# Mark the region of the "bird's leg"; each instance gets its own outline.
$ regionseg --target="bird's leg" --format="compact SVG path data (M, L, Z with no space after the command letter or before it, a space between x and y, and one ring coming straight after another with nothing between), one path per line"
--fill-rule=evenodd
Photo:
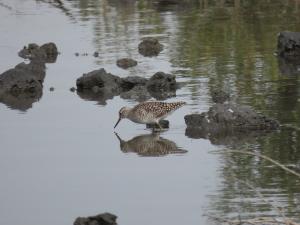
M163 129L159 123L160 122L155 122L157 123L153 123L152 129L152 133L154 133L159 132Z
M160 124L159 121L155 124L157 124L160 130L164 130L163 129Z

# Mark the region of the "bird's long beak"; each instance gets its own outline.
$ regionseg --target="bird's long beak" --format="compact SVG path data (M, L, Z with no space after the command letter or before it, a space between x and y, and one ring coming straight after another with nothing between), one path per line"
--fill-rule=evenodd
M120 116L117 122L114 127L115 129L117 125L118 125L122 118Z

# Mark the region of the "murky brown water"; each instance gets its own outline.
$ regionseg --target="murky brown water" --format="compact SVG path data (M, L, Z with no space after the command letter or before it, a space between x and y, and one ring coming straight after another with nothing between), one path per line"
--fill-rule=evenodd
M0 224L41 224L48 225L72 224L76 216L86 216L108 211L118 215L118 223L124 225L147 224L184 224L195 225L212 223L207 215L226 218L249 218L261 216L281 216L245 183L252 185L273 205L280 206L285 214L299 222L300 212L300 180L258 157L226 152L226 149L244 149L263 154L299 172L300 168L300 105L299 68L284 64L273 55L276 49L277 33L283 30L300 31L300 2L295 0L275 1L200 1L195 5L159 7L146 1L132 1L82 0L64 1L63 5L44 0L0 0L0 73L23 61L16 54L24 45L34 42L41 44L51 41L56 43L61 53L55 64L47 64L47 73L44 84L43 96L31 106L0 104L0 180ZM160 135L160 141L171 147L172 151L152 152L139 150L139 143L157 140L142 126L123 120L116 131L125 142L120 143L113 130L120 107L137 103L116 97L105 102L87 101L69 91L81 74L103 67L110 73L123 77L130 75L149 77L158 71L176 74L177 80L187 82L185 86L176 92L178 96L167 101L183 100L189 104L170 116L171 128ZM254 133L236 136L222 135L196 139L185 136L184 114L206 111L212 104L210 93L215 88L222 88L230 92L237 102L247 104L264 113L277 119L285 127L281 131L265 135ZM142 38L155 35L166 48L158 57L148 58L138 55L137 46ZM128 70L119 69L114 62L121 57L132 57L138 61L138 66ZM85 53L90 55L76 57L74 52ZM95 50L101 54L98 58L91 56ZM55 87L54 93L49 91L49 87ZM215 149L222 153L214 154Z

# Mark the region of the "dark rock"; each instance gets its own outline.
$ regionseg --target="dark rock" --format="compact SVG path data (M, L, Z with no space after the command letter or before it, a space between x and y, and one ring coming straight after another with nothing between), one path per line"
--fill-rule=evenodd
M167 74L162 72L158 72L154 74L147 83L147 88L155 91L166 90L175 90L177 87L176 78L175 80L175 75Z
M12 108L22 110L26 110L31 107L33 102L39 100L42 95L43 82L45 77L45 64L40 62L35 61L31 61L29 64L21 63L14 68L6 71L0 75L0 101Z
M278 36L278 44L277 42L278 55L283 57L292 59L295 58L299 58L300 56L300 32L295 32L283 31L285 32L280 32Z
M142 102L151 99L151 96L147 89L145 85L137 85L133 87L133 88L126 92L122 92L120 95L121 98L126 99L131 99L135 100L139 102Z
M55 90L54 87L50 87L50 89L49 89L51 92Z
M106 99L111 99L115 96L120 94L122 90L121 86L122 82L121 78L119 77L106 72L104 69L98 69L100 70L95 70L87 74L85 74L81 77L77 79L76 83L77 87L77 93L80 97L85 99L94 101L98 101L98 103L102 105L106 104Z
M40 47L36 44L32 43L27 45L29 46L27 47L25 46L18 54L19 56L25 59L28 59L36 61L40 61L46 63L53 63L56 61L58 53L56 45L53 43L47 43L43 45Z
M95 57L99 57L99 52L94 52L93 56Z
M223 103L229 100L229 96L230 98L229 94L222 90L213 90L212 93L211 92L213 102L218 103Z
M120 68L126 69L130 67L133 67L137 65L137 61L129 58L123 58L118 60L117 61L117 66L122 67Z
M159 123L162 128L167 129L169 128L169 121L167 120L160 120ZM159 129L160 127L156 124L146 124L146 128Z
M32 103L40 99L42 95L43 83L46 73L46 68L45 63L51 62L55 61L58 54L56 45L53 43L46 43L40 47L36 44L32 43L22 49L18 54L20 57L31 60L29 64L21 63L15 66L15 68L10 69L1 74L0 75L0 101L14 109L25 110L32 107Z
M97 86L93 86L92 89L93 92L96 93L100 92L101 90L101 88Z
M120 148L122 152L127 153L133 152L141 156L148 157L153 157L164 156L170 154L182 154L187 153L187 151L178 147L174 142L166 139L159 136L159 133L155 133L137 136L128 141L125 141L120 138L116 132L115 134L120 142Z
M279 129L279 123L275 120L266 117L266 116L259 114L249 107L247 106L242 106L230 103L226 104L216 104L210 108L208 112L203 113L199 114L191 114L184 117L186 124L190 128L200 128L208 132L214 131L222 129L247 130L274 130Z
M75 87L71 87L70 90L71 92L75 92L76 90L76 88Z
M158 73L154 74L146 84L148 92L155 98L159 100L164 100L170 97L172 97L176 96L176 90L178 86L176 82L175 76L170 74L166 74L162 72L156 72Z
M149 56L147 57L156 56L163 50L163 45L159 43L159 41L155 38L145 38L138 46L139 53L143 55L144 56Z
M148 79L142 77L136 76L128 76L130 77L122 78L122 83L121 85L124 90L124 91L129 90L136 86L145 86L148 81Z
M166 98L176 96L176 89L180 86L176 83L175 76L169 74L165 74L161 72L155 74L149 80L145 78L136 76L131 76L124 78L119 77L106 72L103 68L99 70L96 70L84 75L77 79L76 83L77 87L77 92L79 96L85 98L89 100L94 100L98 99L100 104L105 104L106 100L115 97L113 96L121 95L122 98L129 99L135 99L139 101L143 101L148 99L152 96L158 100L165 100Z
M108 91L114 92L117 91L118 93L121 85L121 78L112 74L108 73L102 68L102 69L92 71L87 74L85 74L81 77L77 79L76 84L78 89L80 90L87 89L91 89L95 87L95 86L98 87L103 90Z
M73 224L76 225L114 225L118 224L116 222L117 216L114 215L109 213L105 213L94 216L86 217L79 217L75 220Z
M76 52L75 55L76 56L78 57L79 55L80 54Z
M58 51L56 45L53 43L52 42L44 44L39 48L46 53L46 62L48 63L52 63L56 61L58 55Z

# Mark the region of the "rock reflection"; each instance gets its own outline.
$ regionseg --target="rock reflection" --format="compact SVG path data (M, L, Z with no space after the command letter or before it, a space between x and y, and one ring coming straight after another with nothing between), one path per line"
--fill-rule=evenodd
M293 76L300 75L300 64L299 60L289 60L282 57L278 57L278 61L279 69L282 75L291 76Z
M228 129L222 129L210 130L208 131L203 129L195 128L190 127L192 128L187 128L185 131L185 135L190 138L197 139L207 139L212 143L210 144L219 145L223 145L229 147L238 147L246 143L256 142L254 141L259 137L270 134L272 132L270 131L253 131L249 130L245 131Z
M159 133L155 133L137 136L128 141L125 141L121 139L117 133L115 133L116 136L120 142L120 148L122 152L126 153L133 152L139 155L140 156L151 157L164 156L170 154L182 154L187 153L187 150L181 149L174 142L159 136Z

